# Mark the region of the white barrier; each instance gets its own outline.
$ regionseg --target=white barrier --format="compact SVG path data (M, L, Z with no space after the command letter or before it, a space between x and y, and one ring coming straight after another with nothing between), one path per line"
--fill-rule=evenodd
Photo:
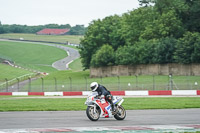
M84 96L88 96L91 92L92 91L82 91L82 95Z
M148 96L148 91L125 91L125 96Z
M63 92L44 92L44 96L63 96Z
M28 96L28 92L12 92L12 95L15 96Z
M172 95L197 95L197 91L195 90L172 90Z

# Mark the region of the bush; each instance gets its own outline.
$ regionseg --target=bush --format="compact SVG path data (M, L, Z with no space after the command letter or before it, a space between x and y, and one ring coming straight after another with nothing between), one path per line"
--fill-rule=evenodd
M114 54L114 50L110 45L106 44L104 45L92 56L91 65L91 66L95 67L104 66L114 65L115 56Z

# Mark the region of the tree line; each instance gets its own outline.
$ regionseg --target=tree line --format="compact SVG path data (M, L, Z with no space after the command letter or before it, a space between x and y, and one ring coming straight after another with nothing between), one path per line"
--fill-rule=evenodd
M60 29L69 29L71 30L67 33L70 35L84 35L85 31L86 31L86 27L83 26L85 25L76 25L71 27L69 24L62 25L54 24L41 25L35 26L19 25L15 24L9 25L5 24L1 24L1 21L0 24L0 34L9 33L34 33L34 34L39 31L45 28Z
M82 45L80 49L80 53L82 60L83 65L85 69L92 67L96 67L114 65L132 65L136 64L171 63L200 63L200 0L139 0L140 8L130 11L121 15L115 15L92 21L88 27L83 40L80 41Z

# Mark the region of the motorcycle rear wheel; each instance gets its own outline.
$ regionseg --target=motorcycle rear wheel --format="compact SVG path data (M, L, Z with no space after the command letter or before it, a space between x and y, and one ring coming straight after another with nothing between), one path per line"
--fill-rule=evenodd
M117 120L124 120L126 116L126 111L123 107L122 105L118 106L117 105L118 111L118 113L114 115L114 118Z
M98 110L96 109L94 113L94 107L92 106L88 106L86 112L88 118L92 121L96 121L100 118L100 114Z

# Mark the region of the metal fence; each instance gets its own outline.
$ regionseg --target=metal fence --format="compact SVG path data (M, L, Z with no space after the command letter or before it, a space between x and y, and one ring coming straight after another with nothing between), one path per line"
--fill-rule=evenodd
M79 79L81 78L75 78L69 77L65 79L60 79L55 77L51 79L47 79L43 77L35 78L27 77L29 78L23 79L15 79L15 82L9 82L9 80L5 78L5 82L0 85L0 91L3 92L41 92L62 91L89 91L90 89L90 83L94 81L98 82L100 84L104 85L107 89L112 91L131 90L192 90L196 90L200 89L200 76L158 76L160 75L154 76L140 76L137 75L133 76L125 76L97 78L92 78L86 77Z

